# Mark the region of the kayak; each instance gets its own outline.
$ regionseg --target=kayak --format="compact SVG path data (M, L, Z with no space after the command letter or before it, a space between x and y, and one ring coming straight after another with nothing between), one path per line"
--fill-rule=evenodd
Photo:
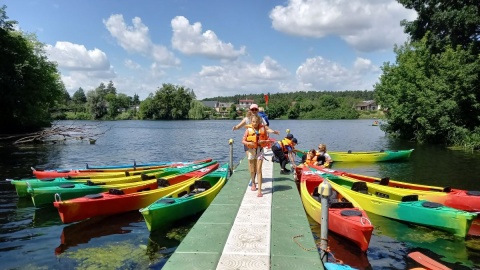
M77 178L106 178L121 177L134 175L138 175L142 173L147 173L156 170L168 167L174 167L184 165L188 165L201 162L210 162L212 159L208 159L204 160L199 160L191 162L163 162L166 164L154 166L135 167L118 169L98 169L76 170L58 170L42 171L38 171L32 168L34 174L37 179L56 178L62 177Z
M153 179L158 178L158 175L165 173L168 175L175 172L174 168L182 168L189 167L211 161L211 158L203 160L199 160L187 165L181 164L173 164L172 166L153 170L134 172L128 176L124 175L121 177L117 176L110 178L97 178L89 176L81 177L65 177L41 179L36 178L15 180L7 179L9 181L14 185L18 196L23 197L30 196L26 189L31 188L37 188L51 186L57 186L65 184L80 183L98 185L128 183Z
M222 188L227 180L229 169L228 171L228 162L215 171L204 176L200 179L189 183L170 193L146 207L139 210L144 218L149 231L153 231L165 225L200 212L205 210L210 204Z
M394 161L409 160L410 156L414 149L410 149L408 150L383 150L379 151L359 152L350 151L344 152L328 152L334 162L387 162Z
M137 192L126 189L108 190L110 191L97 194L93 194L69 200L58 200L53 203L57 209L63 223L70 223L97 216L111 215L140 209L149 205L164 196L179 188L185 184L199 179L203 176L217 169L220 166L216 162L207 167L184 174L177 178L175 182L169 182L171 185L152 190Z
M416 184L392 180L388 177L380 178L345 172L329 169L325 169L319 166L311 166L314 168L321 171L341 176L346 176L354 179L371 183L378 183L381 185L398 188L400 192L415 194L419 195L419 198L434 202L443 204L447 206L461 210L472 212L480 212L480 191L470 191L448 187L444 187L425 185Z
M173 162L167 161L163 161L147 163L143 163L137 164L135 160L132 164L125 164L113 165L93 166L86 163L85 167L72 169L73 168L64 168L46 169L32 168L32 170L43 171L56 171L83 170L120 170L132 168L138 168L147 167L158 166L167 165Z
M39 170L32 167L32 172L36 178L40 179L49 178L68 177L91 176L100 176L104 175L107 177L111 177L107 175L118 174L124 176L129 173L142 171L156 169L171 166L175 162L166 162L162 165L153 166L135 167L129 167L118 169L77 169L67 170L69 169L61 170ZM187 163L178 162L184 164L189 164Z
M318 171L325 178L329 180L331 185L337 190L341 190L352 197L365 211L386 217L406 222L413 223L424 226L431 227L451 233L457 236L464 237L466 236L471 225L476 216L476 214L456 209L442 205L442 204L424 200L419 200L416 194L405 195L404 193L395 192L395 188L387 187L382 185L364 182L343 176L338 176Z
M376 151L360 152L350 151L344 152L332 151L328 151L328 153L331 157L334 162L387 162L407 160L409 159L414 149L410 149L408 150L384 150ZM300 151L296 153L301 157L309 151Z
M99 193L108 191L112 189L121 189L132 188L141 191L153 189L164 186L169 185L178 177L182 175L216 163L213 161L208 163L203 163L192 166L172 168L168 168L156 176L153 180L137 181L129 183L113 184L107 184L101 183L96 185L92 182L84 183L77 183L65 184L58 186L52 186L36 188L28 187L27 192L31 195L33 203L37 207L47 204L50 204L57 200L66 200L84 196L91 194Z
M329 208L328 229L331 231L348 239L357 245L363 252L367 251L371 237L374 228L371 223L366 212L348 195L339 190L335 190L329 198ZM314 219L317 223L321 224L321 212L322 205L320 202L320 196L318 192L319 185L325 180L320 175L313 172L305 165L301 170L300 192L303 205L308 215Z

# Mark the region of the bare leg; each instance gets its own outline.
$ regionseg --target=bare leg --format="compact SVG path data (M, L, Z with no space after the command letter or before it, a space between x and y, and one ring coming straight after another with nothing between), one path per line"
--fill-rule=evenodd
M262 194L262 183L263 179L262 170L263 162L263 158L259 160L257 160L256 169L257 173L258 189L258 194Z
M251 189L254 190L255 190L255 183L256 167L256 161L255 159L253 160L249 160L249 168L252 181L252 185Z

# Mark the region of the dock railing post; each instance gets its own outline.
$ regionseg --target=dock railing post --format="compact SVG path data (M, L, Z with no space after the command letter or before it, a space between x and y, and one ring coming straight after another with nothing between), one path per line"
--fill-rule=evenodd
M320 254L322 262L328 262L328 254L327 250L328 246L328 225L329 197L332 193L332 189L330 184L327 179L324 178L323 182L319 186L318 190L321 198L321 240L320 247L321 251Z
M229 139L230 150L229 163L229 170L231 176L233 172L233 144L234 140L233 139Z

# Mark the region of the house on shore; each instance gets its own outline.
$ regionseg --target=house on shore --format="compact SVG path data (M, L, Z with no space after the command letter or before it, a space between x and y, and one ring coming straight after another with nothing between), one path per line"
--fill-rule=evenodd
M376 103L374 100L369 100L367 101L363 101L355 105L355 109L359 111L376 111L380 110L381 106L377 104Z

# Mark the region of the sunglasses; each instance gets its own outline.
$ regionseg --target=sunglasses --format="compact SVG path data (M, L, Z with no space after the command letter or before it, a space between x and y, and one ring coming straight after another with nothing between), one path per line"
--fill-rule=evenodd
M251 111L258 111L258 109L251 109Z

